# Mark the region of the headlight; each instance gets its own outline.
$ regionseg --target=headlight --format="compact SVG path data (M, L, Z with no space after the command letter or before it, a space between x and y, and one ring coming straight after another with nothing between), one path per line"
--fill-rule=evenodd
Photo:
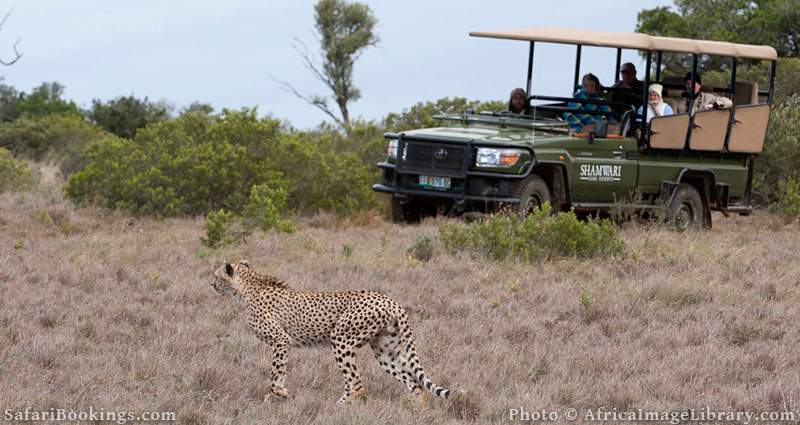
M394 139L396 140L390 140L387 149L387 156L390 158L396 158L397 156L398 144L398 140Z
M482 148L478 148L477 152L476 163L476 167L482 167L501 168L514 166L519 160L524 150L514 149Z

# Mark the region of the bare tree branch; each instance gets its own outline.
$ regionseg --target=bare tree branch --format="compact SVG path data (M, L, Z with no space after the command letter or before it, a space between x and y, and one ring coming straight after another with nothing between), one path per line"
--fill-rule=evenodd
M316 107L332 118L338 125L344 128L346 127L342 119L335 115L330 109L325 98L317 95L305 95L301 93L293 86L287 82L279 79L270 74L268 74L271 79L281 85L283 89L293 94L297 97Z
M18 45L22 39L17 39L13 46L15 56L13 60L7 61L0 58L0 64L7 66L13 65L15 63L22 57L22 53L18 49ZM1 32L6 22L15 9L11 8L13 9L9 10L0 22L0 32Z
M298 53L303 61L305 62L304 65L308 70L314 74L316 78L323 82L330 90L334 92L334 97L341 97L342 95L337 89L332 79L322 71L320 71L318 66L313 59L313 56L308 53L308 49L304 43L299 39L295 37L295 42L291 45Z

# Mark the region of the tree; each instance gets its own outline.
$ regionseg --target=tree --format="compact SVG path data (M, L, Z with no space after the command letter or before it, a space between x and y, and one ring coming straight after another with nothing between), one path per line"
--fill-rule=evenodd
M183 109L180 114L182 115L188 113L200 113L206 115L211 115L214 111L214 107L211 105L206 103L202 103L198 101L194 101L188 106Z
M97 99L93 100L93 106L88 115L93 122L108 131L122 137L133 138L137 130L153 123L163 121L170 118L170 107L162 102L150 102L147 97L141 100L131 95L119 97L104 103Z
M749 44L764 44L773 46L781 57L800 57L800 28L797 24L800 20L800 10L797 6L797 0L675 0L676 12L666 6L642 10L638 15L636 31L653 35L725 41ZM676 72L691 69L691 59L683 55L666 55L664 63L667 72ZM729 67L730 61L724 58L714 58L700 57L699 70L723 70Z
M9 122L18 118L19 116L18 104L21 99L22 94L13 86L0 82L0 122Z
M353 65L365 48L376 45L380 40L374 32L377 20L368 6L357 2L349 3L343 0L320 0L315 7L315 29L319 39L321 52L319 59L313 57L299 39L294 46L303 60L306 68L332 92L332 98L339 110L338 116L329 104L329 97L320 95L304 95L287 82L278 80L283 86L300 98L321 110L346 130L349 126L351 120L347 104L360 98L362 93L353 84Z
M45 82L32 90L30 94L22 93L16 105L16 110L17 116L24 116L37 117L55 114L80 114L79 107L72 101L63 100L64 86L57 82Z

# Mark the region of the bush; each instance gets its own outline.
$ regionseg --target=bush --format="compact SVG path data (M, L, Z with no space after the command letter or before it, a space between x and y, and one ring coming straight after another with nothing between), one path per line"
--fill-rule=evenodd
M166 120L170 117L170 109L164 102L150 102L147 97L140 99L133 96L122 96L104 103L97 99L93 100L92 110L88 114L89 118L95 123L108 131L121 137L133 138L138 130L154 123Z
M754 186L755 201L762 205L773 204L781 201L781 195L779 191L780 182L789 180L800 181L800 135L796 124L800 121L800 95L794 95L787 102L778 105L771 111L769 126L764 151L755 161Z
M372 163L364 163L356 152L341 146L342 136L324 131L309 132L293 131L284 127L280 121L270 118L258 119L255 110L225 111L219 115L191 113L141 129L132 141L110 136L92 145L87 151L87 164L84 170L73 175L65 187L67 197L76 202L96 202L106 207L127 209L139 214L166 216L202 214L222 208L237 214L242 213L250 200L252 186L270 183L276 174L285 177L286 210L298 212L330 211L341 214L350 214L374 207L377 199L370 186L379 172Z
M416 104L400 113L391 113L384 119L383 126L390 131L402 131L419 128L437 127L442 124L433 118L436 114L462 113L468 110L483 111L490 111L503 110L507 108L507 104L502 101L498 101L482 102L459 97L451 98L443 98L433 102L421 102Z
M778 182L777 193L777 200L771 204L772 209L790 219L796 219L800 214L800 182L799 182L793 178L789 178L786 180Z
M36 183L36 177L31 171L27 163L23 161L15 159L7 149L0 147L0 193L8 191L26 190L32 188Z
M547 203L542 209L522 218L515 214L505 212L493 215L483 221L469 225L453 224L443 224L439 230L439 237L445 249L450 252L463 251L496 260L515 259L526 261L534 261L560 257L572 257L585 258L621 255L624 251L625 245L618 235L618 229L612 222L605 220L598 222L581 222L572 211L552 216L550 207Z
M230 238L226 237L227 231L227 226L231 221L233 217L231 213L227 212L223 209L207 214L204 226L206 232L206 236L201 236L200 241L206 246L213 249L218 247L224 243L228 243Z
M90 124L78 115L50 115L41 117L24 117L12 122L0 124L0 146L8 149L15 155L37 160L53 159L61 161L61 170L64 175L68 175L83 168L85 149L91 143L102 138L106 133Z
M56 82L45 82L32 90L30 94L21 93L19 101L16 106L18 110L19 115L23 117L27 116L31 117L53 115L80 115L80 112L75 102L62 99L64 86Z
M425 262L430 260L433 256L435 252L435 239L427 235L423 235L417 237L411 246L407 251L407 255L415 260Z
M265 232L273 228L288 232L294 231L290 221L281 218L282 213L285 209L287 198L287 193L284 187L286 183L284 180L277 178L268 183L252 186L249 200L244 209L243 214L248 228L257 228Z

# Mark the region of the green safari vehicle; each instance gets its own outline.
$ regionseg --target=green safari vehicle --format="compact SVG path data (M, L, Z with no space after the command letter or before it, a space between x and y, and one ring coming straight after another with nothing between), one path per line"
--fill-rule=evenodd
M620 206L665 217L679 229L711 227L711 211L750 215L754 160L763 149L773 94L777 55L773 47L651 36L643 34L548 28L530 28L495 32L471 32L470 36L528 41L527 92L529 111L521 116L501 111L440 115L442 126L384 135L389 140L386 159L377 165L383 170L383 182L373 185L373 190L391 195L393 219L397 222L413 222L435 214L458 215L467 212L487 213L508 205L523 215L549 201L555 211L573 210L583 214L606 214ZM578 88L582 46L596 46L616 49L616 74L619 78L622 48L640 51L646 62L641 89L606 88L602 101L532 94L534 46L537 41L576 45L574 89ZM731 82L725 87L702 86L702 90L718 93L732 100L732 108L678 114L677 104L686 104L683 75L661 75L663 53L691 55L693 76L697 73L698 57L715 56L731 60ZM760 90L755 82L736 80L737 61L771 61L768 91ZM677 113L647 119L647 108L637 117L637 108L647 97L647 86L656 81L664 87L663 99ZM565 112L595 115L595 124L585 131L573 132L562 118ZM576 103L607 105L606 111L578 109Z

